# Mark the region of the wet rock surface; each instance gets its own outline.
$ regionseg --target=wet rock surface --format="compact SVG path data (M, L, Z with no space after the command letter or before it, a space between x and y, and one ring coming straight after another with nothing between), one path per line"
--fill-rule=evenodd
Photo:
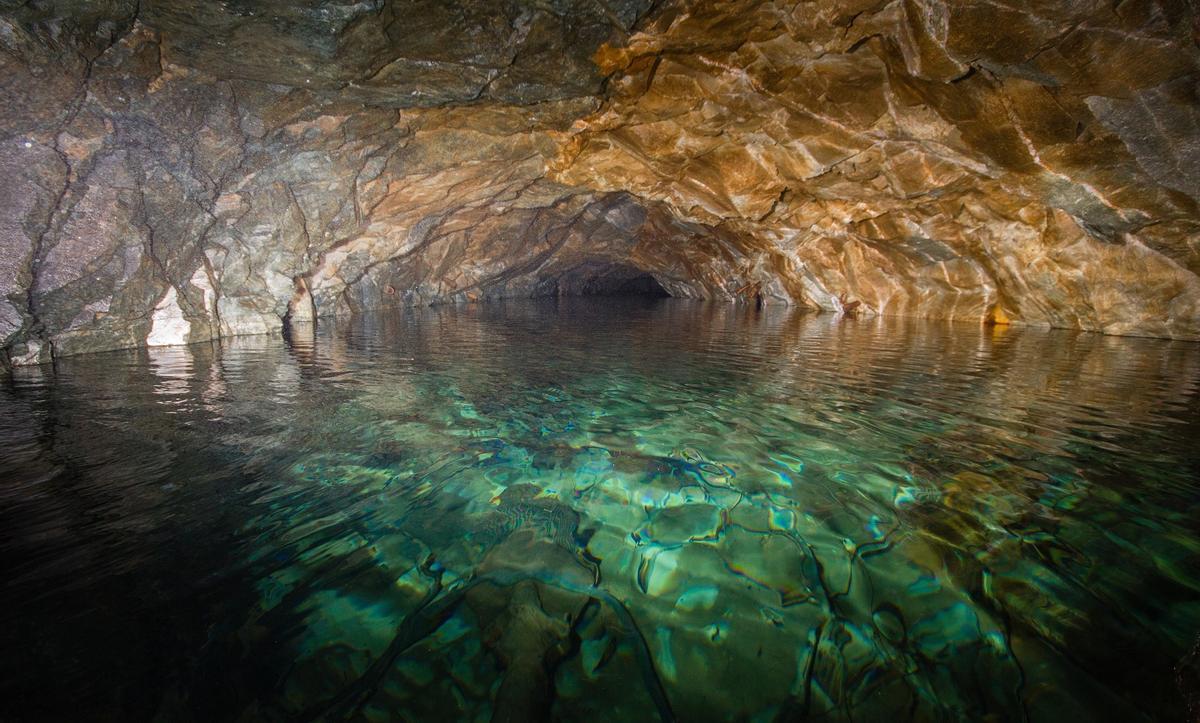
M833 311L1040 324L1126 334L1200 338L1200 208L1197 16L1192 5L1172 2L1039 3L1023 9L974 1L652 2L271 2L113 2L0 3L0 344L9 363L33 363L85 351L274 331L293 321L389 306L612 291L647 275L673 296L790 304Z

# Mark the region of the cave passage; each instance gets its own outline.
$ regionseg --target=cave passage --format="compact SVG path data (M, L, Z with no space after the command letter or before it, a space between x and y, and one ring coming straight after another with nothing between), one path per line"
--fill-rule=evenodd
M574 270L553 281L553 295L564 296L599 297L669 298L671 294L665 289L653 275L632 267L618 265L588 271Z
M667 298L671 296L651 274L643 274L625 279L614 285L606 283L587 284L584 289L585 295L636 296L654 298Z
M0 604L0 720L530 721L1200 720L1200 60L1200 1L1024 2L969 0L0 0Z
M784 305L859 318L898 316L1200 340L1200 127L1196 7L1152 0L1116 12L1095 4L1054 3L1026 12L988 3L886 2L864 9L849 0L806 6L789 0L556 2L257 0L199 4L178 0L62 1L0 4L0 364L7 368L108 349L181 344L280 331L285 322L310 322L387 309L557 295L650 294L655 288L577 270L629 267L650 275L673 297L755 305Z

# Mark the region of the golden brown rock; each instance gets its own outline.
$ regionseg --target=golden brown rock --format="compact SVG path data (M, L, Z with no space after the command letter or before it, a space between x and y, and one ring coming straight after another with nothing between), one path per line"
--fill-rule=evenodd
M561 182L627 192L666 203L679 216L729 230L757 282L789 301L837 311L847 298L869 312L980 320L999 318L1116 333L1193 337L1200 335L1200 288L1197 284L1197 211L1192 158L1198 146L1196 51L1184 12L1148 3L1123 15L1098 6L1061 7L1049 3L1024 12L984 3L731 3L693 3L660 16L622 47L601 48L596 61L614 74L607 104L568 132L552 176Z
M452 14L440 2L244 2L197 7L177 0L0 5L0 163L9 182L0 194L0 343L9 362L42 362L52 355L148 343L175 343L278 329L287 317L296 321L390 305L609 291L637 287L646 273L672 295L804 306L828 310L1061 326L1114 333L1200 339L1200 107L1195 8L1170 1L1035 3L1026 7L937 0L862 0L667 2L464 3Z

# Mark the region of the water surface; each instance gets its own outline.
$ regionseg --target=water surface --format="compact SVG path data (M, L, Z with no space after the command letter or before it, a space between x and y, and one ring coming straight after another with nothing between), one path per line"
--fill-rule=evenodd
M453 306L325 324L316 332L68 358L53 368L19 369L0 389L1 719L242 720L489 720L505 685L560 720L1151 720L1184 718L1200 617L1200 344L898 320L857 320L689 301L606 301ZM529 659L548 671L549 686L529 685Z

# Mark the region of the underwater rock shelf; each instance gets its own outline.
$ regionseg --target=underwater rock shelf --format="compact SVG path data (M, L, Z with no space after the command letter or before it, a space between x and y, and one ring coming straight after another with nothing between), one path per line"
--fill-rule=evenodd
M228 342L81 355L18 371L0 390L0 553L8 575L0 599L13 621L0 629L0 718L7 720L631 720L1180 720L1200 698L1196 551L1200 345L1035 329L987 328L881 318L852 322L786 308L660 300L589 299L450 306L335 321L307 340L248 335Z
M283 323L394 306L573 293L611 281L610 272L649 276L671 296L784 304L834 311L1045 325L1127 334L1200 339L1200 124L1195 6L1180 2L1041 3L1025 8L985 2L563 0L557 3L418 0L185 2L178 0L61 1L0 4L0 346L7 364L34 363L85 351L186 342L278 330Z

